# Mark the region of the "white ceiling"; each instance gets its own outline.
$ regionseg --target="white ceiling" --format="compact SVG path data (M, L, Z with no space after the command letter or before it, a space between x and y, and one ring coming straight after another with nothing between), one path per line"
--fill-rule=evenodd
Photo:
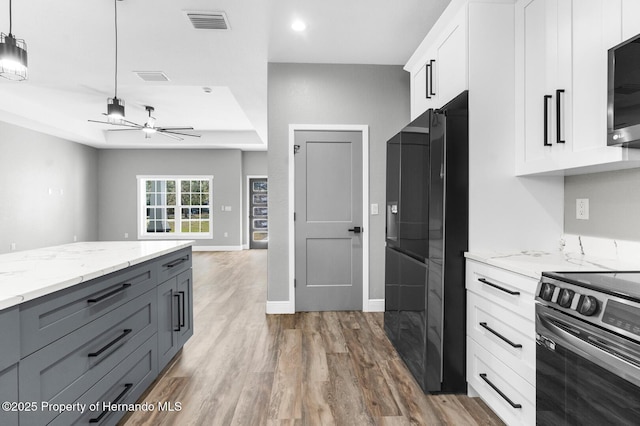
M143 132L105 132L106 126L86 121L104 119L107 98L114 96L115 38L113 0L13 0L13 35L28 42L29 80L14 82L0 78L0 119L81 143L101 148L203 147L265 150L267 141L267 62L378 64L404 65L450 0L404 0L393 2L386 0L214 0L126 0L118 2L118 97L125 100L127 120L143 124L146 118L145 105L153 105L158 126L192 126L202 137L176 141L158 134L146 140ZM184 11L226 12L231 30L194 30ZM170 82L144 82L133 71L164 71ZM8 0L0 0L0 32L9 32ZM307 24L306 32L296 33L290 29L293 18L303 19ZM211 93L205 93L203 87L212 88Z

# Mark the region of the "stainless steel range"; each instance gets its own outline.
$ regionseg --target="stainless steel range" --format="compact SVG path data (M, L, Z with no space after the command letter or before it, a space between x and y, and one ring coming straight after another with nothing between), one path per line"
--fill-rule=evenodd
M536 403L537 425L636 425L640 423L640 272L568 272L564 273L544 273L536 291L536 334L537 342Z

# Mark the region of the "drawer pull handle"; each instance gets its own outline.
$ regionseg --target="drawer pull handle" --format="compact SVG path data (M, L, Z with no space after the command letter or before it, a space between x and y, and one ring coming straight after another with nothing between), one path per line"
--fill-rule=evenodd
M172 268L189 260L189 257L187 256L182 258L181 258L163 265L163 267L170 268Z
M101 296L87 300L87 302L91 304L100 302L125 290L130 287L131 287L132 284L127 283L123 283L121 287L110 292L106 293Z
M510 340L488 326L486 322L480 322L479 325L487 330L511 346L515 348L522 348L522 346L523 345L514 343Z
M129 334L132 332L132 329L125 329L122 334L103 347L99 350L88 354L88 357L96 357L100 355L105 351L123 339Z
M488 379L486 374L484 373L480 373L479 376L493 389L506 401L514 408L517 409L521 409L523 405L515 403L509 398L495 385Z
M185 327L186 319L186 315L185 296L185 292L183 291L179 291L181 292L177 292L181 295L181 302L180 323L180 328Z
M182 326L181 327L180 320L181 316L180 307L180 294L174 294L173 297L178 299L178 303L177 307L178 313L178 326L173 326L173 319L174 317L172 313L172 321L173 331L180 331Z
M511 295L520 295L520 292L516 291L513 291L500 286L489 281L484 278L480 278L477 280L481 282L484 284L488 285Z
M118 404L120 401L128 392L133 386L133 385L134 384L128 383L124 385L125 389L110 403L113 404ZM106 410L105 410L96 418L91 418L88 423L99 423L105 416L111 412L112 411Z

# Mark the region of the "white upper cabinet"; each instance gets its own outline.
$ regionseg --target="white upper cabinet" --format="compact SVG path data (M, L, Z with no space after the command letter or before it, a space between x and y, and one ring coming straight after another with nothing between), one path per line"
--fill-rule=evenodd
M620 147L607 147L607 50L622 41L623 25L622 0L519 0L516 5L516 174L521 175L556 172L573 173L619 168L621 163L638 155Z
M468 52L467 45L467 8L463 8L434 39L423 51L418 60L408 69L411 74L411 118L413 119L429 108L439 108L468 88L467 65Z

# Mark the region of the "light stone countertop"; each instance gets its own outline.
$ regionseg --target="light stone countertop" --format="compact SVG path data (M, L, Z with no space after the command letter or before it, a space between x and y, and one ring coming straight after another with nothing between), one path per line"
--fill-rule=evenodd
M558 251L552 252L537 251L533 250L525 251L499 252L500 251L470 252L465 253L465 258L474 260L537 279L541 276L542 272L593 271L640 271L640 242L624 241L572 235L564 235L560 240Z
M164 240L160 241L129 241L83 242L16 252L0 255L0 309L5 309L19 304L108 274L147 261L192 245L194 241L188 240L175 241Z

